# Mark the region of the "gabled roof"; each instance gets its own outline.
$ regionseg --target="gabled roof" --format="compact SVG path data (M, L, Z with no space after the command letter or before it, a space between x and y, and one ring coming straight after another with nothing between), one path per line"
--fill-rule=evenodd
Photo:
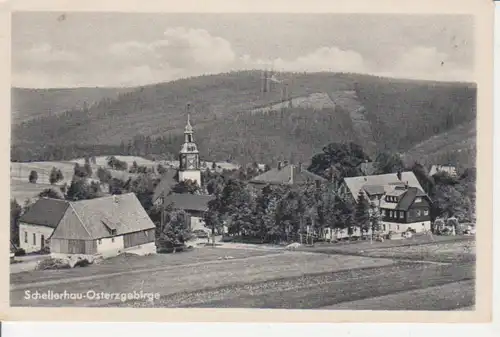
M383 198L379 207L387 209L402 210L407 211L411 206L414 202L417 197L421 197L429 199L426 193L419 189L415 187L408 187L408 189L403 190L399 195L398 202L386 202Z
M47 226L55 229L69 206L69 202L63 200L44 198L40 198L32 205L31 205L26 213L20 217L19 221L27 224Z
M304 169L300 169L295 165L291 164L283 167L281 169L275 168L261 174L250 181L251 183L260 184L300 184L308 182L319 181L326 181L326 179L320 176L308 171Z
M167 170L163 175L160 181L156 187L154 191L152 201L153 203L164 194L168 194L168 193L172 187L176 185L177 181L175 180L176 172L175 170Z
M401 173L401 180L399 180L396 173L377 175L365 176L349 177L343 178L346 185L354 199L356 199L361 188L372 185L384 186L384 189L388 188L390 184L391 185L398 185L405 184L407 181L409 187L416 187L423 191L421 186L416 177L412 171L407 171Z
M75 239L90 240L136 232L155 228L155 226L133 192L125 194L93 199L70 202L67 211L52 234L51 238L64 239Z
M206 195L184 194L177 194L173 193L165 197L165 204L169 204L172 203L175 208L182 209L188 211L206 211L208 208L208 202L216 197L212 195Z

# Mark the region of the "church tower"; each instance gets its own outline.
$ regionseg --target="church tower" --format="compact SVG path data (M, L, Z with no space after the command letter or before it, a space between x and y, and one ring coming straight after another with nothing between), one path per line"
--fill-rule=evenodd
M185 128L184 134L185 138L179 154L179 169L178 174L179 182L181 181L190 180L194 181L199 185L201 185L201 176L200 163L199 152L195 143L194 144L193 128L190 123L190 106L189 103L187 107L188 111L188 115L187 124Z

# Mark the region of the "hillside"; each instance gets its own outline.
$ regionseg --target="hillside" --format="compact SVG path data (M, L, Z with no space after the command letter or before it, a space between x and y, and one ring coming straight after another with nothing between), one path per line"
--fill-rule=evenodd
M435 136L431 137L425 141L417 144L406 152L403 157L405 163L411 165L417 160L426 165L435 164L449 164L467 167L471 167L475 166L476 156L476 125L475 121L471 121L446 132L441 133Z
M11 88L11 99L12 123L17 124L35 118L56 114L73 109L83 109L86 105L89 107L105 98L116 99L119 94L131 91L134 89L122 88L89 88L45 89Z
M279 157L286 157L290 160L308 160L328 142L335 141L353 140L361 144L373 154L382 149L404 152L433 136L475 120L475 85L470 84L399 80L354 74L320 73L294 73L280 74L289 84L291 106L281 110L281 89L276 88L265 94L260 93L261 84L260 71L246 71L196 77L142 87L120 95L116 100L103 100L85 111L75 110L22 123L14 128L12 158L19 160L35 157L46 160L46 152L58 151L54 159L73 158L85 151L100 154L114 153L141 156L141 150L125 151L122 142L127 143L139 135L145 136L152 145L144 147L151 153L176 153L182 141L181 135L186 119L186 103L191 102L194 108L191 114L199 146L203 157L219 160L233 159L239 161L253 160L272 163Z

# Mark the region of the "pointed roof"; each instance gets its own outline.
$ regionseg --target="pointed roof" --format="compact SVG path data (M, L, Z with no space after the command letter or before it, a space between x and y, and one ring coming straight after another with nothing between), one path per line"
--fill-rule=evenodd
M185 127L185 131L183 132L188 133L193 133L193 128L190 122L190 115L188 112L187 123Z
M51 238L62 239L70 239L91 240L147 230L155 228L155 226L133 192L128 194L116 195L94 199L69 202L69 206L51 236Z

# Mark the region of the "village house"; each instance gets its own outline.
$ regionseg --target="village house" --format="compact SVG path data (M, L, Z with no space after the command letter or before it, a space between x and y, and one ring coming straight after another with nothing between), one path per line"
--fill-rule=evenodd
M267 185L299 185L316 182L326 182L326 179L313 173L308 171L302 167L302 163L298 165L290 164L287 161L283 162L279 162L277 168L274 168L255 177L249 181L250 185L261 189Z
M431 200L422 190L416 187L412 187L406 186L393 186L384 196L380 201L379 205L380 209L382 232L386 233L390 232L401 233L408 231L412 231L416 233L430 231L431 229L431 218L430 214Z
M204 225L205 223L203 218L205 213L208 209L208 205L209 201L213 200L215 196L209 195L181 194L177 194L173 193L165 197L164 204L167 205L172 205L174 209L179 209L185 211L188 215L186 222L186 228L193 230L206 230Z
M57 214L58 221L49 239L51 255L55 257L64 257L74 255L88 255L108 257L117 255L123 252L128 252L140 255L156 253L155 236L155 226L140 203L134 193L125 194L87 200L83 200L71 202L46 199L50 203L64 202L66 207L59 206Z
M448 174L452 177L456 177L457 175L457 170L455 166L445 165L432 165L430 170L429 172L429 176L432 176L440 172L444 172Z
M37 252L45 248L47 244L47 240L51 235L65 213L69 205L68 201L54 199L40 198L34 204L30 206L26 213L21 216L19 220L19 237L20 247L27 253Z
M390 232L401 233L410 229L419 232L430 230L430 208L431 200L424 192L418 180L412 171L394 173L378 175L370 175L344 178L338 189L339 195L349 198L352 202L356 203L360 193L364 194L370 204L378 208L381 215L381 230L384 234ZM328 238L334 235L338 238L342 238L348 236L347 230L341 230L336 233L331 233L328 228L325 233ZM361 235L360 229L355 226L351 235L357 236Z

